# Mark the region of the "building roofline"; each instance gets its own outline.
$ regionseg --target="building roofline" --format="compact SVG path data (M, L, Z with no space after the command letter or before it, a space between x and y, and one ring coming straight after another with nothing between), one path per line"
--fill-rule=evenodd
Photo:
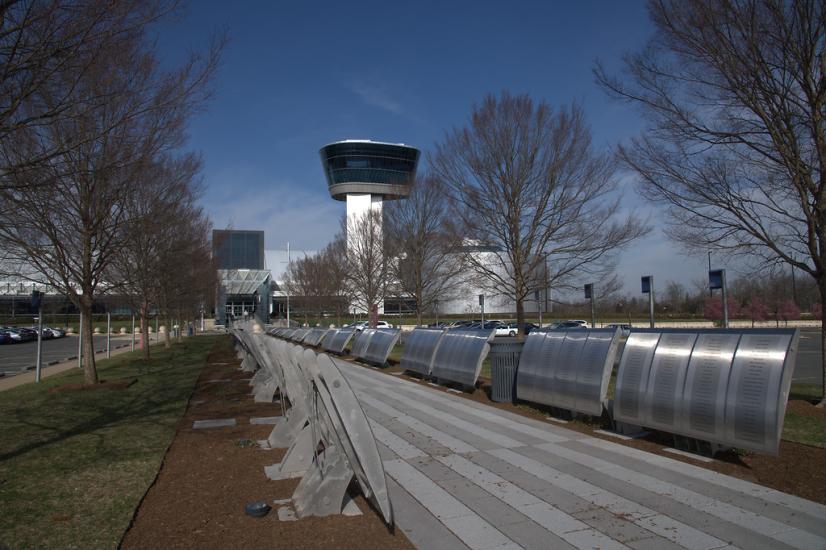
M393 143L389 142L377 141L366 139L346 139L328 143L322 146L319 151L321 151L327 147L333 145L353 143L359 143L379 145L384 145L402 147L415 150L421 152L418 148L407 144L401 143Z

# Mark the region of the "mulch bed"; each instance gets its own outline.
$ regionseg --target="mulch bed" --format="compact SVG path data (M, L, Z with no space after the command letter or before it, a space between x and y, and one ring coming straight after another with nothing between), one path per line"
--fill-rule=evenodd
M352 517L342 516L314 517L288 522L278 521L276 504L263 519L246 516L244 509L248 502L289 499L300 479L273 481L265 478L264 467L280 461L285 449L263 451L249 442L267 438L271 425L249 425L249 418L277 416L281 413L278 404L255 403L250 395L251 388L245 379L252 375L238 371L239 363L227 339L218 344L209 357L172 444L166 454L159 475L139 506L133 523L122 541L122 548L252 548L271 547L296 548L413 548L401 530L389 530L361 495L353 495L363 515ZM236 418L237 425L231 428L192 429L194 420Z
M565 428L573 430L616 443L626 445L753 482L818 502L826 504L826 449L782 440L778 457L747 452L739 453L732 452L718 453L713 462L706 462L665 451L662 447L670 445L670 436L656 432L643 439L623 440L601 434L594 431L606 428L598 418L592 422L574 421L564 424ZM524 416L548 422L553 425L559 425L547 420L550 413L546 408L534 404L520 403L515 404L494 402L490 398L490 381L480 378L480 382L474 391L461 393L456 395ZM799 414L826 417L826 409L815 407L807 401L793 400L788 402L788 409ZM379 371L386 375L404 373L400 366L392 365ZM421 381L419 377L402 374L403 378L413 381ZM356 365L365 366L346 356L345 359ZM427 387L446 392L448 387Z

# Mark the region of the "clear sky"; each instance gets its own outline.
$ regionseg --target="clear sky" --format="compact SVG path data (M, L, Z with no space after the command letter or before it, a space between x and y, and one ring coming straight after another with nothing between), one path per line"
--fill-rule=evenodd
M418 147L426 154L448 128L465 124L473 104L489 93L525 93L556 106L576 101L584 106L598 147L608 149L643 130L641 119L631 107L609 99L595 86L591 70L596 59L618 70L623 53L640 49L652 32L643 1L547 1L291 2L227 2L193 0L183 17L160 28L158 43L165 58L173 62L189 49L205 49L211 34L226 29L230 38L214 87L215 95L205 112L192 120L190 146L204 154L204 204L217 228L265 229L267 248L316 249L324 246L338 229L345 205L329 198L317 150L326 143L348 138L400 142ZM706 258L687 258L655 228L651 236L628 249L618 268L629 292L639 293L639 275L653 273L659 288L668 278L686 283L705 276ZM631 184L624 186L624 206L650 216L656 227L658 214L639 200Z

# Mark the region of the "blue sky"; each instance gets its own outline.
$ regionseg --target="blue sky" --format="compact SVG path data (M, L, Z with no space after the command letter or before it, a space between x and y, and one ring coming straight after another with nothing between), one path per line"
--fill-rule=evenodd
M315 249L327 243L338 228L345 205L329 198L317 150L323 145L340 139L359 138L408 143L428 152L448 128L465 124L473 104L489 93L525 93L556 106L576 101L584 105L597 147L607 149L643 130L641 119L631 107L610 100L595 86L591 70L597 57L610 68L618 68L623 53L640 49L652 32L643 1L515 2L225 2L193 0L183 17L160 28L158 42L165 59L173 63L188 50L205 48L212 33L226 29L230 37L214 87L215 95L205 111L192 120L189 145L203 153L205 193L202 201L217 228L265 229L267 248ZM628 249L618 268L629 292L639 292L639 274L653 272L659 288L668 278L686 283L705 276L705 258L687 258L656 229L651 236ZM630 182L623 187L625 205L657 220L657 213L639 200Z

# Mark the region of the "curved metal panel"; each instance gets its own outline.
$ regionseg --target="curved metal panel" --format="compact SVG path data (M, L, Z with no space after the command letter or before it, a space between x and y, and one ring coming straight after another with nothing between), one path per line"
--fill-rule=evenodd
M304 338L303 343L310 346L318 346L321 341L330 329L326 328L313 328L308 335Z
M437 378L455 382L470 387L475 385L484 360L490 348L488 343L496 331L492 330L448 330L443 337L434 357L431 375Z
M603 409L603 404L606 398L608 385L615 361L619 343L619 329L606 332L594 330L589 331L585 345L580 356L579 366L576 372L575 395L574 410L595 416L601 416Z
M354 392L331 358L323 353L316 357L320 376L331 398L339 422L343 429L339 434L358 481L365 496L369 500L380 510L386 523L393 525L393 513L386 482L385 474L374 436L366 416Z
M325 351L329 351L331 345L334 337L336 336L341 329L334 329L329 330L323 337L320 341L319 344Z
M419 373L426 376L430 374L436 352L445 333L445 329L416 328L407 336L401 360L401 367L406 370Z
M682 419L684 423L682 433L700 439L715 441L724 441L725 401L729 376L734 355L740 338L740 334L724 333L700 334L694 347L688 367L682 405Z
M532 332L527 338L521 354L517 375L516 397L521 400L543 404L597 416L601 414L618 348L619 334L618 329L598 329L590 330L578 329L569 331L552 330L545 332Z
M369 346L370 341L377 329L365 328L355 336L350 352L351 355L357 358L363 358L365 355Z
M367 348L362 358L369 363L381 366L385 364L390 353L399 340L401 333L400 329L376 329L370 340Z
M330 344L329 348L325 348L325 350L338 354L343 354L345 349L356 332L353 328L342 328L334 335Z
M726 399L726 419L725 442L733 446L778 455L786 404L796 353L798 332L788 334L743 334L734 357Z
M580 330L567 332L557 357L557 361L551 365L553 376L550 389L551 401L548 405L571 410L575 410L576 398L576 375L581 354L588 337L587 330Z
M522 350L516 374L516 398L528 401L537 401L538 393L535 391L547 363L542 361L542 354L544 347L547 333L534 331L527 335Z
M305 337L309 333L310 329L306 328L299 328L294 331L290 337L290 340L294 342L302 342Z
M622 355L617 375L614 399L613 415L615 420L641 425L643 420L644 400L648 390L649 377L651 366L660 337L660 333L642 333L632 332L627 339Z
M689 360L697 338L697 333L662 333L650 369L648 388L645 398L645 406L643 418L645 426L672 432L680 432L682 428L680 419L685 379Z

